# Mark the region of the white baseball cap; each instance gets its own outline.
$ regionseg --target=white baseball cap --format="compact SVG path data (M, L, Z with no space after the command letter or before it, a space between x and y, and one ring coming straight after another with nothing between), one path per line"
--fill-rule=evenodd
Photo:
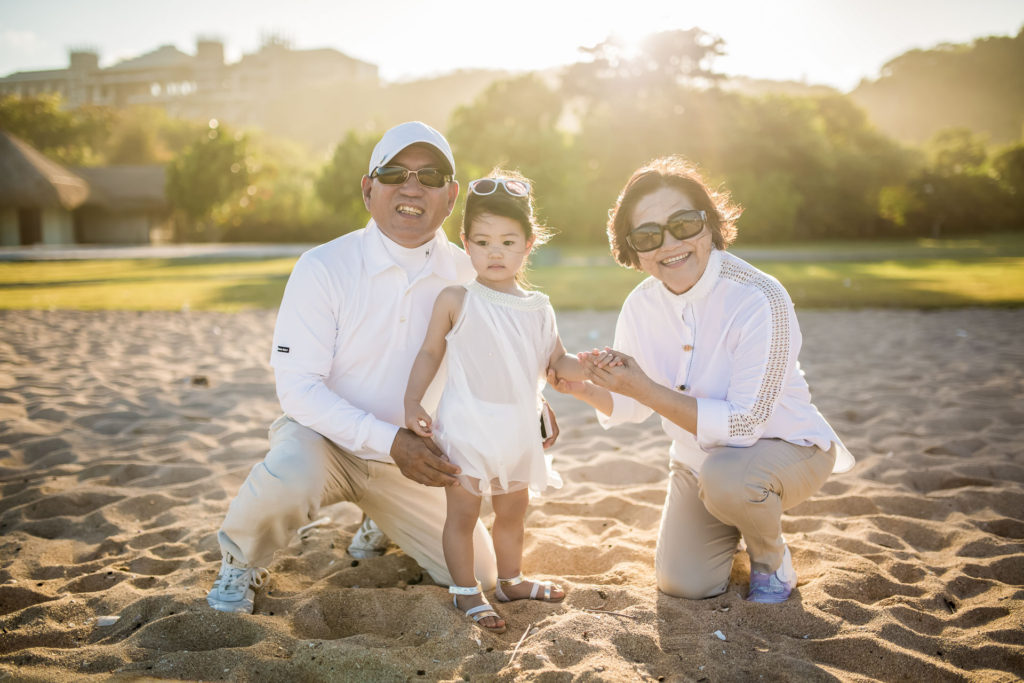
M419 121L410 121L398 125L388 130L382 137L373 150L370 159L368 173L372 173L377 167L384 166L403 150L411 145L419 143L428 144L439 150L450 165L452 176L455 172L455 165L453 155L449 144L443 135L431 126Z

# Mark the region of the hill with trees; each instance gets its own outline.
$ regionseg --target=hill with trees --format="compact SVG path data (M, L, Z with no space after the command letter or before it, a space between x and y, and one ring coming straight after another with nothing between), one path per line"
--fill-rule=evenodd
M960 127L987 135L995 144L1018 141L1024 134L1024 27L1014 37L997 36L980 38L969 44L944 44L928 50L911 50L886 63L879 79L861 82L851 94L853 101L866 110L873 121L884 131L899 140L920 143L930 139L943 128Z

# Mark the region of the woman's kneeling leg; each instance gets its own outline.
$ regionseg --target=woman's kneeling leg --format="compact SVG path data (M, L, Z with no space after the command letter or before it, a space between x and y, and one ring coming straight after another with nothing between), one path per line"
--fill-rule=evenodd
M703 465L700 477L700 497L709 512L724 523L737 527L745 540L753 570L772 574L782 563L785 547L781 527L782 512L804 501L818 490L831 472L834 454L811 446L800 446L776 439L763 439L750 446L741 448L725 447L712 449Z
M655 561L656 578L659 589L668 595L693 599L712 597L724 593L728 586L733 561L739 538L739 530L722 522L709 513L699 498L699 486L696 476L686 466L673 462L671 466L668 491L660 528Z

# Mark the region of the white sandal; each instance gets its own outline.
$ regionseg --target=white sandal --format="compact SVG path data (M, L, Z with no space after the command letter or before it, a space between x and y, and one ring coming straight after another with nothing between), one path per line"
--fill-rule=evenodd
M495 594L497 599L502 602L509 602L514 600L523 599L539 600L546 602L561 602L565 598L564 590L562 596L557 598L551 598L552 589L563 591L561 587L549 581L532 581L533 587L528 598L511 598L506 595L502 589L502 584L512 586L518 585L524 581L523 575L521 573L515 577L507 579L498 578L498 583L495 590ZM542 586L544 589L543 597L539 596L539 591Z
M459 606L457 601L458 595L476 595L482 593L479 585L471 587L464 587L452 585L449 588L449 593L453 594L453 603L455 607L474 620L479 627L491 633L500 634L506 631L506 625L488 627L481 623L481 620L487 617L493 617L500 620L502 618L485 599L483 604L476 606L464 611Z

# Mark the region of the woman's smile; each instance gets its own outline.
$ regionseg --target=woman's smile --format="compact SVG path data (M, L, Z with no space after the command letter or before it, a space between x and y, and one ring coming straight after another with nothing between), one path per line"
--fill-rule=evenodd
M661 281L673 293L680 294L690 289L700 278L706 268L712 247L711 232L706 227L696 235L682 240L676 238L667 229L663 233L663 244L655 250L637 253L641 270ZM674 214L684 210L691 210L695 208L693 201L684 193L674 187L662 187L640 198L632 213L631 222L633 226L651 223L662 225Z

